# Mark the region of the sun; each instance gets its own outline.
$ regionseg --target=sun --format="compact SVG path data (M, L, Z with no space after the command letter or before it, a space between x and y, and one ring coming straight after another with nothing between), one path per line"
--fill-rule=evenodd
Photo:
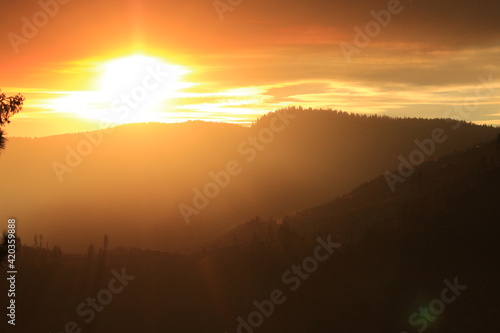
M174 91L181 87L175 85L180 83L179 81L181 77L189 72L185 67L177 65L168 64L161 59L156 57L141 55L134 55L126 57L110 60L101 65L102 75L99 80L100 82L100 87L102 91L111 92L116 91L121 93L132 92L143 88L151 90L156 90L155 84L150 81L156 81L164 89Z
M102 66L102 75L99 79L99 87L98 91L102 94L102 98L107 101L109 109L106 115L110 121L121 123L156 121L162 111L161 106L167 100L175 96L178 91L191 85L181 81L182 77L190 71L184 67L166 63L160 58L142 55L133 55L107 61Z
M127 56L101 61L95 65L96 78L93 91L83 91L70 93L53 101L53 106L57 109L63 109L83 118L95 120L111 124L121 124L142 122L163 121L168 115L168 101L178 96L181 90L194 85L188 82L184 82L182 78L191 71L186 67L169 63L160 58L141 54L135 54Z

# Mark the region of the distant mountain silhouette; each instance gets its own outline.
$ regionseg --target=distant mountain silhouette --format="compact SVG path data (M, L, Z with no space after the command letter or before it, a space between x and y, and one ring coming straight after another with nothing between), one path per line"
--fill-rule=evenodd
M418 167L416 172L395 193L390 190L385 177L381 175L357 187L353 190L327 203L300 211L276 220L255 218L234 228L218 238L212 245L216 247L233 246L235 238L238 244L248 246L256 234L261 241L271 242L266 235L270 234L269 230L276 230L281 224L286 224L305 241L312 242L315 235L330 232L346 247L359 245L366 238L375 238L385 233L390 235L407 233L415 235L421 231L426 233L437 228L453 228L458 226L468 230L471 234L476 233L483 236L489 234L481 226L500 231L498 220L500 208L496 203L500 196L500 148L494 141L469 148L461 153L456 152L425 163Z
M248 332L257 330L241 328L241 317L246 323L259 306L270 313L268 298L278 288L286 298L282 304L275 304L271 314L264 317L258 332L411 332L419 330L427 332L491 332L498 327L497 319L500 311L497 299L500 217L500 149L494 140L425 163L418 168L418 172L397 191L391 191L383 174L332 201L274 220L257 217L226 232L215 241L193 254L183 255L129 248L117 248L106 253L107 237L97 254L91 250L85 255L68 255L56 248L52 250L23 246L18 258L23 274L19 274L18 312L21 319L30 314L30 321L18 321L21 331L57 331L72 319L82 328L96 333L113 331L128 332ZM91 323L87 324L74 312L77 306L107 286L113 270L121 267L135 277ZM309 273L302 269L302 280L297 288L298 274L292 280L284 278L290 270L314 255L318 237L337 241L341 246ZM449 299L440 310L438 301ZM421 314L430 309L430 317Z
M401 119L353 114L338 111L291 108L270 113L257 121L249 128L228 124L197 122L177 124L136 124L117 127L102 137L102 144L91 144L91 151L73 171L64 173L60 183L53 169L53 162L65 164L69 149L89 149L84 142L101 140L98 132L71 134L34 139L10 138L9 148L0 156L0 172L10 175L3 184L8 193L2 200L2 204L23 221L23 231L30 240L35 233L44 233L46 239L68 251L84 251L90 242L105 233L114 234L115 245L151 248L174 251L192 251L237 225L258 215L267 220L271 215L275 218L332 200L385 171L398 169L400 155L406 158L417 148L415 141L431 138L434 130L441 129L448 139L435 145L435 151L424 159L431 161L449 153L492 140L500 133L500 129L461 122L458 129L451 129L457 122L443 119ZM207 183L214 182L209 173L225 170L229 161L238 161L242 173L231 177L229 184L197 214L190 217L191 223L187 226L179 209L180 204L193 205L194 188L202 190ZM410 180L397 185L396 195L412 184ZM389 187L381 185L386 192Z

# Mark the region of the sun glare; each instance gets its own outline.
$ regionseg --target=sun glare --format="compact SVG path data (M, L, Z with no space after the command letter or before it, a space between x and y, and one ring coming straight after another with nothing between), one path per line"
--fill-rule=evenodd
M94 85L94 91L74 92L52 101L53 107L60 111L73 113L81 117L113 124L120 124L141 122L162 121L168 118L168 101L177 96L181 90L194 85L193 83L183 82L182 77L190 72L186 67L170 64L157 57L141 55L133 55L101 62L96 66L96 70L99 74Z

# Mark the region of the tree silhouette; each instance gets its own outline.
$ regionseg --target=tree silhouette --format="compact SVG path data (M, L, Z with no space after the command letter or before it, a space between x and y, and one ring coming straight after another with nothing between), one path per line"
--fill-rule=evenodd
M5 148L5 143L6 141L2 127L9 123L10 123L10 118L22 110L23 103L25 98L20 94L13 96L7 97L4 93L0 93L0 150Z
M93 259L93 258L95 254L95 249L93 244L91 243L88 248L87 253L88 260L89 259Z
M105 234L103 243L104 247L104 251L106 251L109 243L109 239L107 235L106 236Z
M0 264L1 264L5 256L6 257L8 253L8 245L7 247L8 241L8 234L6 233L4 233L2 239L2 244L0 244Z
M2 242L0 245L0 267L2 267L2 263L5 257L7 257L8 253L8 249L9 235L5 230L2 236ZM15 243L16 241L16 247L20 248L20 238L16 237L14 233Z

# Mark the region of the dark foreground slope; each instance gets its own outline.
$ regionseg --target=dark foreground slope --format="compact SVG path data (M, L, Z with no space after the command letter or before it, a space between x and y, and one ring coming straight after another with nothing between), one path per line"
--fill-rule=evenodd
M97 251L84 256L71 256L53 251L24 247L19 254L18 309L19 332L60 332L68 321L74 321L86 332L365 332L492 332L498 329L498 281L500 277L498 262L500 227L500 156L498 148L492 143L421 165L422 181L408 181L396 192L390 191L383 177L373 180L338 200L285 218L283 223L256 219L233 230L219 241L196 255L177 255L146 250L118 249L107 252ZM104 290L110 288L114 270L122 271L135 277L109 301ZM100 312L80 303L97 294L105 304ZM328 250L318 246L317 236L327 243L329 237L340 244L328 257ZM271 298L278 302L272 307L266 301ZM258 307L269 316L255 313ZM80 315L75 311L79 308L86 313ZM240 323L254 323L255 328Z
M278 217L329 201L387 170L397 168L400 155L405 158L418 147L414 140L429 140L436 129L442 129L447 140L435 144L434 152L424 155L428 160L493 139L500 129L463 123L454 131L455 121L416 119L393 119L385 117L357 115L328 110L305 110L292 108L268 114L260 119L250 128L227 124L192 122L181 124L136 124L116 128L110 133L93 132L34 139L11 138L0 158L0 173L8 176L3 178L1 200L3 220L15 215L20 222L19 230L32 246L35 234L42 234L49 246L60 245L64 251L84 251L91 242L98 243L104 234L112 235L115 246L139 247L173 251L189 251L256 215ZM209 198L201 199L194 193L203 192L214 181L211 173L220 174L232 160L238 163L240 172L214 193L213 187ZM179 207L183 204L197 210L188 216L188 226ZM74 157L74 150L85 152L85 156ZM69 161L71 171L59 169Z

